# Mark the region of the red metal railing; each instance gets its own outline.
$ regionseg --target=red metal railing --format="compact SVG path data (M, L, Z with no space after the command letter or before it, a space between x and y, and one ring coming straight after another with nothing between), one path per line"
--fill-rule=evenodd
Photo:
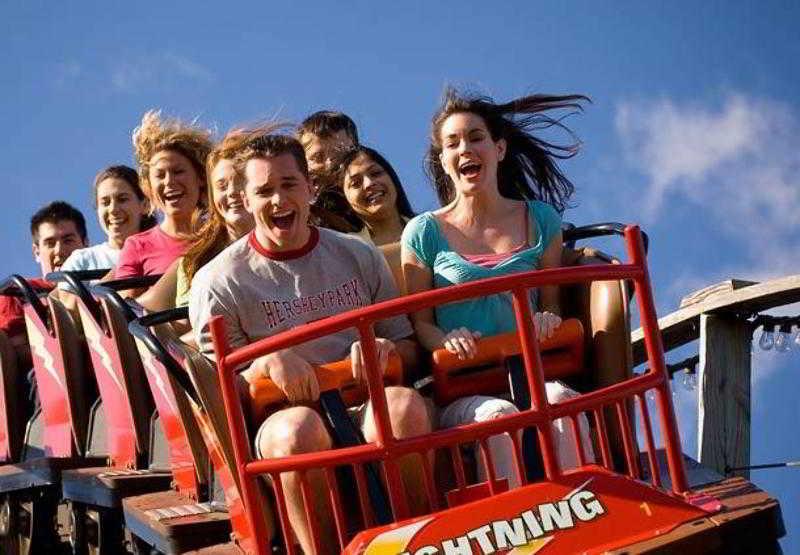
M632 430L627 402L637 399L652 485L661 486L650 417L644 394L653 389L664 442L673 493L680 494L688 489L663 353L640 230L634 225L624 231L629 262L624 264L570 267L520 273L406 296L319 321L270 337L231 352L228 347L222 318L213 318L211 325L223 396L245 505L260 553L269 553L268 533L256 482L259 475L271 475L286 552L296 553L280 475L287 472L299 472L308 525L314 536L316 552L322 548L311 506L307 472L316 469L323 470L329 494L340 547L347 545L347 525L333 469L350 465L354 471L364 526L375 524L364 488L363 463L380 461L395 522L410 516L396 461L407 454L418 456L424 471L425 491L431 511L439 509L439 498L427 460L438 450L449 450L457 488L465 489L467 479L460 446L478 442L490 494L500 493L503 486L496 478L487 441L491 436L508 433L513 442L514 468L523 485L527 483L523 466L519 431L531 427L537 430L546 480L556 480L563 472L555 450L551 422L565 416L573 432L575 454L581 466L587 462L579 415L586 413L593 417L602 466L612 469L611 452L605 428L604 410L609 406L616 411L622 434L627 474L639 478L638 449ZM392 434L384 391L378 367L372 325L375 321L454 301L511 291L532 408L498 418L399 440ZM268 460L252 460L245 419L235 383L237 371L257 357L351 327L357 328L362 342L367 370L367 388L373 407L377 436L375 443ZM629 280L634 283L649 363L648 373L553 405L547 401L543 371L528 291L541 286L607 280Z

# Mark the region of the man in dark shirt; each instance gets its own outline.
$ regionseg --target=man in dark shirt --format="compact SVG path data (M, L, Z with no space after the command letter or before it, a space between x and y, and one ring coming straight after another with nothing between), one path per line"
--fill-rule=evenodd
M43 207L32 216L30 225L33 255L40 265L42 277L53 271L58 271L71 253L75 250L87 246L87 233L85 220L80 211L63 201L55 201ZM6 334L14 346L19 363L24 367L31 367L30 351L27 340L22 301L15 297L0 295L0 330ZM28 281L36 288L51 289L53 285L41 278L33 278Z

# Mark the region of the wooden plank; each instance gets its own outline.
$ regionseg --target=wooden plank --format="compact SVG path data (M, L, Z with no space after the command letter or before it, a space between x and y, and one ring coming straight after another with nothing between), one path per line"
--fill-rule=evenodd
M800 302L800 274L779 278L734 290L730 292L712 295L703 301L678 310L658 320L662 335L662 340L665 352L698 338L700 333L700 315L705 313L712 314L721 313L752 314L783 305ZM634 365L640 364L646 360L642 331L640 327L631 334Z
M758 282L736 279L730 279L725 281L705 287L683 297L680 302L679 308L684 308L707 300L713 297L732 292L739 289L757 284Z
M724 475L727 467L736 467L750 465L750 427L751 329L748 323L737 318L724 315L703 314L701 318L700 343L699 350L700 358L698 382L700 389L698 413L698 449L700 463ZM742 476L747 477L748 472L741 472Z

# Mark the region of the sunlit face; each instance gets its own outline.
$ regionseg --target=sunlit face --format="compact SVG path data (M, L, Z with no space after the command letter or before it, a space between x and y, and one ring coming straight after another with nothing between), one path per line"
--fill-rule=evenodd
M373 219L381 219L393 211L397 211L397 190L391 178L384 168L365 154L360 154L348 167L344 177L343 187L346 199L352 208L364 221L368 222Z
M212 202L217 213L222 217L232 237L239 237L253 228L253 216L245 209L244 196L244 179L235 170L233 160L223 159L216 164L211 173Z
M497 173L498 163L505 157L506 141L502 139L494 141L482 117L473 113L467 112L451 114L443 123L440 129L440 138L442 149L440 156L441 165L456 187L456 191L465 194L471 194L489 187L497 188Z
M245 166L245 206L254 217L257 237L262 244L270 250L283 251L298 249L305 245L309 237L308 220L312 195L311 186L305 175L301 172L295 159L291 154L286 153L266 159L250 159Z
M55 223L45 222L39 224L33 246L33 253L41 268L42 275L44 276L51 272L58 271L69 255L75 250L86 246L84 239L82 238L74 221L70 220L61 220Z
M329 172L333 169L337 157L337 153L343 152L355 145L353 140L345 130L340 130L327 137L321 137L311 133L305 133L300 137L300 141L304 148L308 165L309 172L313 174L318 174Z
M139 232L142 217L147 213L149 205L146 199L139 199L130 184L123 179L113 177L102 180L97 186L96 206L97 216L101 227L108 237L109 243L119 249L127 237Z
M187 157L175 151L169 150L162 150L155 154L149 161L149 178L151 189L150 194L151 200L157 209L163 212L166 218L178 220L190 218L200 200L203 184L194 166Z

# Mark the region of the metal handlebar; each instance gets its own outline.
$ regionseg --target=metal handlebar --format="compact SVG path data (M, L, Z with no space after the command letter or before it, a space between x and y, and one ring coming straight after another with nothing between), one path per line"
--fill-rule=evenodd
M67 271L50 272L46 277L47 280L54 283L66 283L70 289L81 301L95 320L100 323L102 319L102 314L100 306L92 295L84 282L99 279L106 275L110 270L102 269L97 270Z
M48 311L44 304L39 297L40 293L49 291L32 285L28 280L17 274L13 274L4 280L0 286L0 295L11 296L27 301L33 308L39 318L52 333L52 322Z
M182 307L150 314L142 317L133 319L128 326L129 331L134 337L142 342L153 355L164 367L170 375L176 382L196 404L202 406L199 394L185 370L152 331L151 327L179 320L188 318L188 308Z
M151 286L157 282L161 277L161 275L151 275L149 276L140 276L92 284L88 286L89 291L95 296L102 297L124 315L127 321L131 322L139 316L118 292L124 290Z
M576 227L569 223L562 227L562 234L564 243L573 248L576 241L594 237L614 235L624 236L626 225L618 222L607 222ZM647 253L649 248L649 237L643 230L641 232L645 253Z

